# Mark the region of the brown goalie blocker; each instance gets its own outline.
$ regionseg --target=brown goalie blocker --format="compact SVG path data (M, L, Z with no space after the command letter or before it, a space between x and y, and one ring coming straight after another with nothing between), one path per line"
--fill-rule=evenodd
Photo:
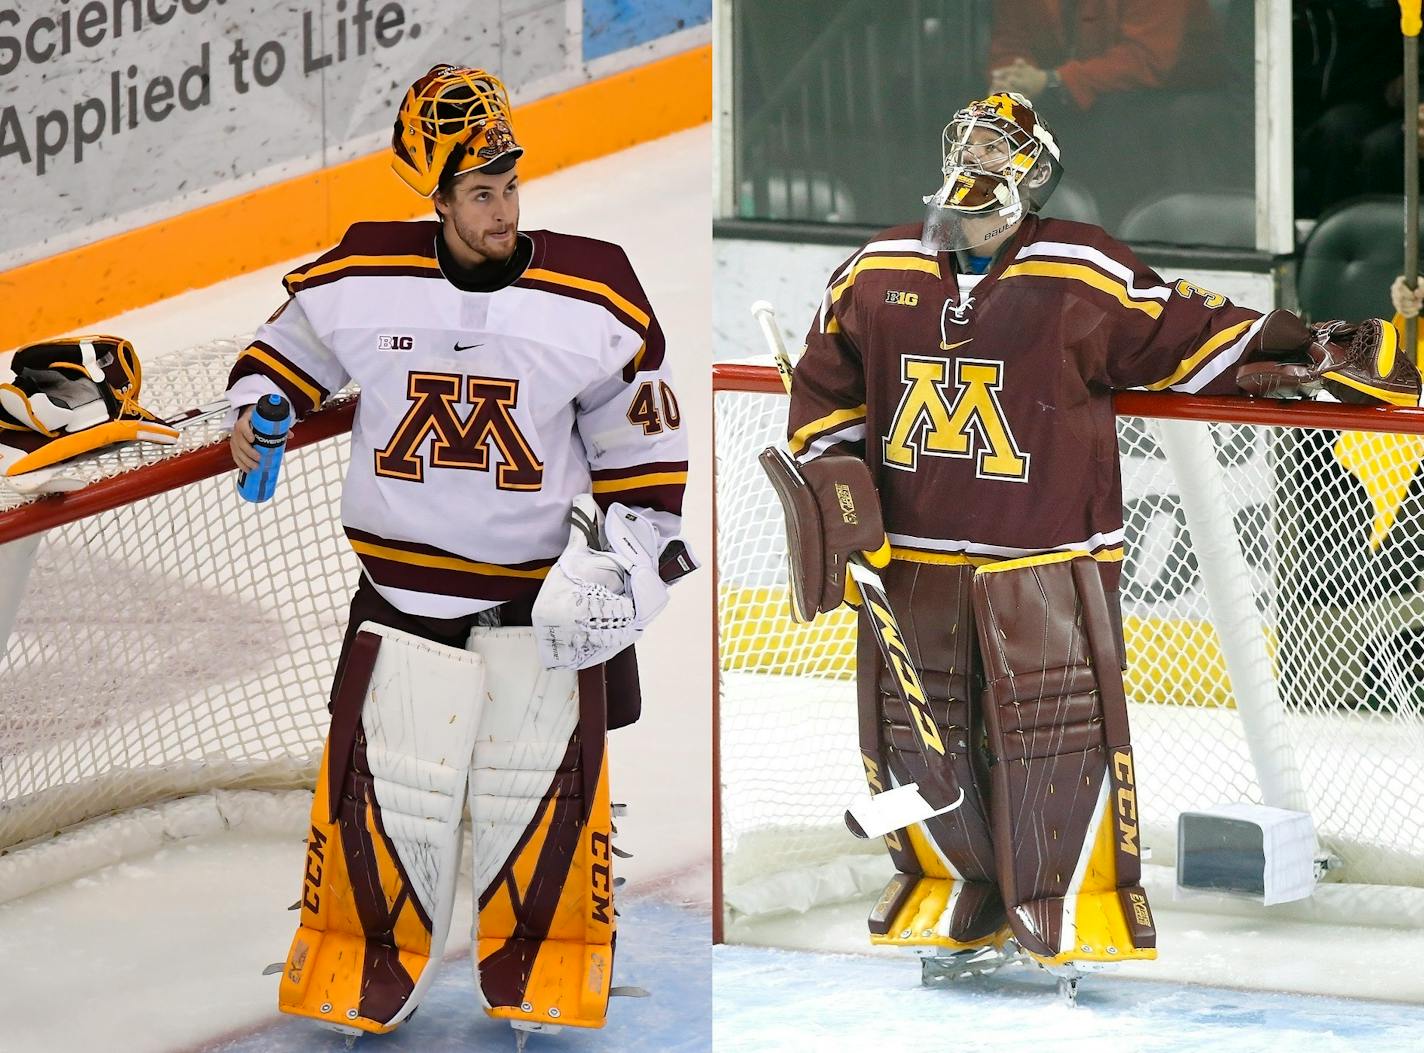
M846 814L847 827L858 837L876 836L960 807L966 798L945 761L946 750L917 669L875 567L889 563L890 547L884 531L877 494L866 465L854 457L826 456L800 465L781 447L769 447L758 457L781 502L786 522L793 612L802 621L838 607L854 584L873 629L869 632L893 677L894 686L916 748L907 755L913 781L890 789L878 778L876 755L862 750L871 795L853 802Z
M805 624L845 603L850 582L849 558L862 552L874 567L883 567L889 560L889 544L884 531L878 494L866 463L851 456L823 456L799 465L774 446L761 453L759 460L782 503L787 530L790 592L794 619Z

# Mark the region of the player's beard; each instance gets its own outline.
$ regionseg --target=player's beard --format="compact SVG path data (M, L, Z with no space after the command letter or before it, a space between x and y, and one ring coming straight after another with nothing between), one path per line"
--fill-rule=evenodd
M493 238L494 228L478 227L464 222L457 216L451 217L455 235L468 251L480 257L483 262L505 262L511 257L517 244L518 213L504 229L510 236L497 240Z

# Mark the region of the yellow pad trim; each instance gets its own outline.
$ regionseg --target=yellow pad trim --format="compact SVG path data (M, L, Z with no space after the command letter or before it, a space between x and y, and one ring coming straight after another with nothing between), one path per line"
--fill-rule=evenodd
M366 941L345 862L340 828L328 821L328 755L324 749L312 807L299 927L293 940L279 986L278 1007L283 1012L372 1033L387 1033L396 1027L360 1015L360 1007L364 976ZM428 954L402 952L398 958L414 984L429 964ZM382 885L387 888L387 862L381 861ZM429 951L430 935L425 931L423 945ZM385 855L384 847L378 839L378 856ZM400 932L408 932L408 927L398 922Z
M1331 371L1324 374L1335 382L1362 392L1377 400L1392 405L1404 407L1416 407L1419 403L1417 397L1407 392L1398 392L1376 387L1363 382L1354 380L1339 372Z
M961 942L937 933L936 927L951 898L955 881L946 877L927 877L919 880L896 916L889 932L884 935L870 934L871 945L907 948L914 947L936 947L952 950L972 949L997 944L1009 931L1007 926L981 940L970 942Z
M6 469L5 475L14 476L55 464L75 456L127 441L144 441L167 445L177 443L178 432L169 426L138 420L119 420L109 422L55 439L42 447L18 459Z
M1113 820L1114 794L1107 793L1099 816L1091 853L1082 881L1072 898L1074 906L1072 943L1069 949L1051 957L1028 954L1043 965L1060 965L1082 961L1103 962L1129 960L1153 960L1158 956L1155 948L1135 948L1119 895L1116 868L1116 845L1117 827Z
M609 800L607 753L605 749L589 820L580 832L578 847L565 870L551 872L547 862L542 871L538 866L549 837L556 808L554 799L545 802L534 834L513 864L512 875L522 898L535 882L560 881L560 895L544 938L529 939L519 935L522 923L505 883L479 914L476 954L481 965L516 939L535 953L519 1006L493 1006L486 1011L493 1018L598 1029L606 1023L607 1004L611 987L615 922L612 899L611 811Z
M1064 562L1087 555L1088 553L1073 551L1066 552L1051 552L1001 561L978 568L975 574L985 574L1005 572L1033 566L1042 566Z

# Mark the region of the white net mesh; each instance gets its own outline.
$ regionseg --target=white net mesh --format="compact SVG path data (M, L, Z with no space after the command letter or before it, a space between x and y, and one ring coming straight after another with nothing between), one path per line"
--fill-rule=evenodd
M1333 877L1358 883L1424 885L1424 482L1424 436L1162 421L1119 418L1126 524L1123 606L1129 666L1126 676L1144 837L1157 862L1172 862L1178 813L1231 801L1270 803L1309 810L1323 843L1343 864ZM787 613L780 505L755 460L762 447L784 440L785 396L736 390L743 382L716 381L722 867L725 903L734 911L757 911L758 890L790 870L801 884L848 890L833 874L854 865L854 852L884 855L878 842L856 842L842 829L843 806L864 787L856 744L852 620L845 611L796 627ZM1163 458L1164 430L1206 476L1205 521L1178 481L1187 466ZM1218 628L1246 657L1236 684L1228 675ZM1215 576L1216 606L1209 602L1206 580Z
M238 499L231 471L52 529L41 538L0 670L0 851L96 816L177 795L220 787L296 786L313 778L326 726L325 702L358 566L339 529L338 501L347 445L345 435L286 453L278 496L263 506ZM162 417L220 397L240 341L224 341L144 364L144 405ZM186 434L180 447L137 446L99 458L84 469L96 480L225 439L220 417ZM8 488L0 490L0 510L35 500ZM22 539L6 546L12 553L31 542Z

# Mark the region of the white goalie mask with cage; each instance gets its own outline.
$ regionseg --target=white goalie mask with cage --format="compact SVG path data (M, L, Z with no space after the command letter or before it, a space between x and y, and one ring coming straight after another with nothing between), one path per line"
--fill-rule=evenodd
M937 192L924 200L927 207L922 242L930 250L970 250L997 237L1022 218L1026 210L1038 211L1048 199L1062 174L1057 140L1026 97L1014 92L1001 92L970 104L956 113L942 133L943 184Z

